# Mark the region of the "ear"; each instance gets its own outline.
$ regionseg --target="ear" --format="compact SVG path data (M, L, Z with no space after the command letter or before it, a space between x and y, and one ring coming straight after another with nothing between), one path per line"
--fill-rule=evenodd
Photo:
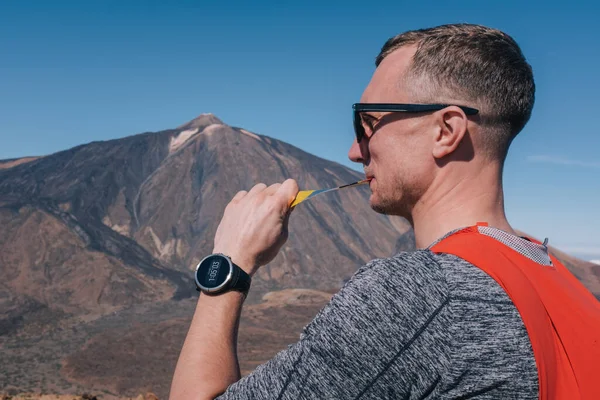
M456 151L467 132L468 119L463 110L455 106L450 106L434 114L436 117L435 121L436 125L436 134L432 151L433 158L440 159Z

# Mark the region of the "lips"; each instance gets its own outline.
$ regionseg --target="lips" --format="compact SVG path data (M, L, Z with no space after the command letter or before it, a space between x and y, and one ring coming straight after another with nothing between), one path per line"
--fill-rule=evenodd
M371 186L373 183L375 178L374 176L370 174L366 174L366 179L369 183L369 187L372 188L372 186Z

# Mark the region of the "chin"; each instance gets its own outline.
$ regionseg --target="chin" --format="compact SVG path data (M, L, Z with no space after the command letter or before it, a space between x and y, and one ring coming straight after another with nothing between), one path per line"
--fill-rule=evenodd
M392 201L385 201L385 199L376 199L373 194L370 199L370 207L376 212L380 214L400 216L406 218L408 214L404 211L404 207L396 202Z
M389 213L383 208L377 205L376 205L371 204L372 211L373 210L378 213L381 214L389 215Z
M373 194L370 199L370 207L376 212L382 214L391 214L390 209L384 202L378 201L378 199L374 198Z

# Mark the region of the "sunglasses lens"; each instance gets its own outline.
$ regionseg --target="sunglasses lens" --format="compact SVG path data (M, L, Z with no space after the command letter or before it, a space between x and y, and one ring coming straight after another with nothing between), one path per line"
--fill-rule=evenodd
M355 111L354 110L353 120L357 143L360 143L365 134L361 119L359 112Z

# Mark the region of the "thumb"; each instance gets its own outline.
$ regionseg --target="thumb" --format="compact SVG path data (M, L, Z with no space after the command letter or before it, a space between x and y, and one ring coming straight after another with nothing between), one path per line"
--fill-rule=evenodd
M297 182L293 179L286 179L277 190L277 195L286 200L286 210L289 209L290 204L291 204L299 191Z

